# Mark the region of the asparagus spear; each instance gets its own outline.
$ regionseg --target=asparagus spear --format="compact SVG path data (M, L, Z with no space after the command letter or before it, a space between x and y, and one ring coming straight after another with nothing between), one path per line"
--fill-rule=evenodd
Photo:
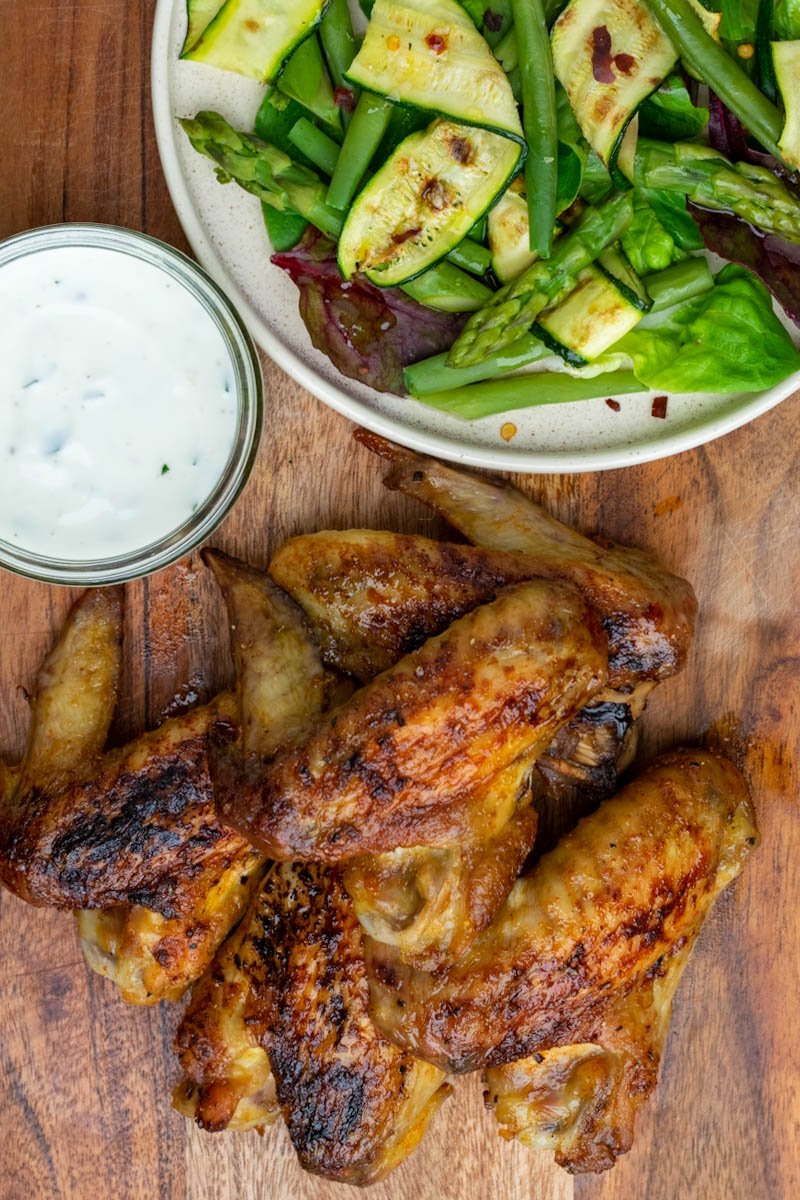
M252 135L236 132L219 113L204 110L191 119L182 119L180 123L194 148L218 164L218 176L223 183L234 180L244 189L279 211L295 211L330 237L338 238L342 222L341 215L326 204L324 184L314 172L298 164L276 147Z
M195 150L217 163L220 182L235 181L244 189L279 211L298 213L331 239L338 239L343 222L343 215L326 204L326 185L313 171L296 163L279 149L253 135L238 132L218 113L205 111L180 122ZM452 312L471 312L477 310L492 294L485 285L446 261L427 271L403 288L409 295L430 307Z
M773 234L794 242L800 242L800 203L780 180L768 170L760 166L743 162L732 164L710 147L689 143L668 144L640 137L637 146L634 165L634 183L654 189L680 191L699 206L715 210L731 211L765 233Z
M777 157L781 157L777 144L781 134L783 122L780 112L758 89L748 76L727 53L723 46L714 40L706 30L689 0L645 0L646 5L655 19L660 23L678 51L687 68L712 89L767 150Z
M588 209L580 223L557 240L550 259L537 261L517 278L494 294L490 301L469 320L450 352L447 362L450 367L464 367L478 364L511 344L528 331L541 311L567 294L574 287L578 273L592 263L602 250L622 234L631 220L632 202L630 192L614 195L600 207Z

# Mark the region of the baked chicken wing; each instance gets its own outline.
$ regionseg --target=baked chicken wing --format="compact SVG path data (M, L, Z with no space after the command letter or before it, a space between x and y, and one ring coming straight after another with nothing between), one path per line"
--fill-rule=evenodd
M355 435L360 442L392 464L384 485L421 500L472 542L493 552L511 552L511 561L524 554L530 575L568 580L575 584L601 615L609 641L609 683L616 688L673 675L684 661L692 637L697 603L690 583L672 574L648 555L636 549L593 541L565 526L507 482L473 476L390 443L362 429ZM470 605L478 589L487 588L487 599L498 582L490 583L493 569L502 575L504 557L476 558L476 581L463 585L472 560L469 552L457 554L458 548L446 547L438 573L443 576L437 587L437 600L429 620L436 622L438 605L445 602L448 575L454 592L463 586ZM409 636L402 631L384 636Z
M239 736L234 752L260 762L298 738L319 715L332 690L333 680L321 665L319 653L299 609L267 576L216 551L206 551L204 556L224 594L231 626L231 642L238 683ZM269 1060L244 1017L250 989L242 962L255 912L252 905L243 921L218 951L206 975L193 987L191 1000L176 1037L176 1049L185 1076L173 1093L174 1107L209 1131L261 1127L274 1121L279 1114ZM264 861L254 850L259 864L259 880L263 875Z
M233 756L217 767L218 811L267 854L278 859L340 861L360 854L422 844L447 845L469 829L470 798L494 776L521 757L539 755L556 733L606 682L606 643L596 616L574 588L558 582L536 580L507 589L494 601L466 615L373 681L324 718L316 730L295 749L279 756L263 770L242 772Z
M320 865L278 863L269 869L240 958L251 985L244 1020L270 1057L279 1104L300 1162L305 1169L337 1181L367 1185L383 1177L415 1148L437 1108L449 1093L441 1071L396 1047L377 1032L368 1013L369 989L363 955L362 931L335 870Z
M229 730L237 729L237 743L244 753L271 754L297 737L318 715L325 703L329 678L305 632L302 614L267 576L214 550L203 555L223 592L231 626L231 646L237 678L237 697L222 693L215 702L169 722L135 744L140 757L144 746L146 770L153 771L147 755L161 735L197 729L193 744L182 735L174 753L187 771L188 786L180 791L187 804L179 809L175 796L167 793L164 804L153 789L148 796L164 835L166 851L161 864L148 847L131 843L130 854L141 869L156 869L158 879L173 897L169 911L163 888L145 899L128 889L126 896L137 903L78 914L78 932L88 964L115 982L128 1002L143 1003L176 999L203 973L230 930L240 921L265 871L265 860L248 842L216 819L208 758L211 734L223 721ZM182 860L196 842L200 853L199 865L182 871Z
M593 1045L616 1052L614 1011L627 1039L633 1032L647 1045L642 1054L658 1059L658 1035L641 1016L643 1000L659 978L682 965L684 949L694 940L717 895L738 873L757 835L750 799L742 777L731 763L700 750L684 749L667 755L582 822L536 865L531 875L518 880L496 918L455 965L433 976L401 965L376 941L368 945L373 1015L380 1028L396 1043L443 1068L458 1072L497 1066L562 1047ZM631 1022L621 1020L628 1009Z

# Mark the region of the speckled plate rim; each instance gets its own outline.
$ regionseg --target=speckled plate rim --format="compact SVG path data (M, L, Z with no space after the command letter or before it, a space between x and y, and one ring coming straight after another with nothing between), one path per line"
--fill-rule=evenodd
M376 411L368 404L336 387L279 340L278 336L245 296L211 242L196 211L175 148L175 119L172 111L170 79L171 28L175 6L184 0L157 0L151 50L151 94L157 145L169 193L182 227L196 257L236 307L257 343L278 366L325 404L361 426L417 451L475 466L524 473L571 473L616 469L665 458L707 443L750 422L793 394L800 386L800 371L773 388L741 400L724 413L714 413L677 432L669 433L667 429L654 430L654 437L611 448L539 451L492 445L486 447L422 429Z

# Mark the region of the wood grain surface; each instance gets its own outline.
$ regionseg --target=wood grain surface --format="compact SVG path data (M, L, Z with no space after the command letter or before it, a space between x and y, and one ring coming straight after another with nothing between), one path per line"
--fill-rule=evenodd
M460 1083L414 1157L370 1193L374 1200L791 1200L800 1196L800 1054L795 1011L800 993L798 768L800 732L799 395L737 434L666 462L607 474L528 478L522 485L568 522L652 549L695 583L702 614L689 668L656 692L645 718L641 758L681 740L708 736L741 757L755 796L764 843L709 919L679 992L659 1088L640 1120L634 1150L606 1177L572 1180L542 1155L500 1141L474 1078ZM132 1009L83 966L69 916L30 908L0 893L0 1200L329 1200L357 1193L302 1175L285 1133L206 1135L186 1123L168 1105L176 1070L170 1044L181 1008ZM92 220L135 227L186 248L160 172L149 110L148 58L153 3L142 0L15 4L0 0L0 76L3 104L0 236L60 220ZM351 441L352 428L265 362L268 402L262 453L244 498L214 540L225 549L262 565L282 538L301 531L357 525L439 533L430 515L381 489L379 464ZM156 720L174 696L211 694L231 673L218 600L200 561L195 558L127 590L125 693L114 735L123 737ZM12 759L22 748L28 717L26 691L74 596L4 574L0 578L0 754Z

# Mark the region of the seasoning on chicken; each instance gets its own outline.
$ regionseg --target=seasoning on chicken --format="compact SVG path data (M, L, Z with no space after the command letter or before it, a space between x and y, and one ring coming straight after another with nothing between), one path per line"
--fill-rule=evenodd
M751 802L743 778L731 763L700 750L684 749L669 753L583 821L538 863L530 875L518 880L496 918L455 965L433 976L398 964L379 942L368 943L373 1015L380 1028L401 1047L455 1073L496 1066L564 1047L590 1044L637 1059L644 1093L652 1090L661 1042L646 1014L669 997L672 970L679 970L716 897L739 872L757 836Z
M423 844L445 845L469 830L470 797L520 756L539 754L558 731L606 682L606 644L597 618L573 587L555 581L532 581L506 590L494 601L471 612L374 680L323 720L309 738L260 771L241 771L233 755L216 774L218 811L267 854L278 859L339 861L365 853Z

